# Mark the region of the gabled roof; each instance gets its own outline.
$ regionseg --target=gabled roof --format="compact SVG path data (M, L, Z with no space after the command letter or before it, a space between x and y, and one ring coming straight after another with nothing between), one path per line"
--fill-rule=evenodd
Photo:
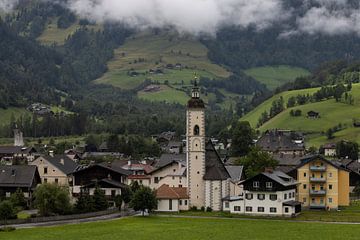
M66 155L62 154L64 155L54 155L53 157L51 156L43 156L41 157L45 159L54 166L65 174L68 175L77 170L79 166L78 164Z
M205 160L205 174L203 178L205 180L225 180L230 178L230 176L228 172L225 167L225 166L216 150L215 150L214 146L211 141L212 140L209 140L206 145Z
M187 193L187 188L183 187L169 187L169 185L163 184L163 185L159 187L156 191L156 198L159 199L188 199L189 197Z
M185 165L186 165L186 154L162 154L155 164L154 167L157 168L161 168L170 164L171 163L176 162L180 162Z
M299 156L291 154L275 154L274 153L273 158L278 161L278 166L296 166L306 159L314 157L316 155L309 155Z
M232 166L228 165L229 166L225 166L225 167L228 172L230 176L232 181L237 182L235 181L240 181L242 178L243 170L243 166L234 166L236 165Z
M257 175L248 179L247 179L240 184L243 184L250 181L251 181L255 178L256 178L260 175L266 176L268 178L276 182L285 187L291 186L293 185L297 185L297 183L294 178L280 171L276 171L276 170L274 171L268 171L260 173Z
M316 160L321 160L329 164L338 169L346 171L350 171L348 169L344 168L344 166L340 163L336 161L332 161L325 158L324 156L320 155L314 155L314 156L303 160L297 167L298 168L303 167L301 166L305 166L304 165Z
M0 187L31 187L36 176L37 172L37 168L36 166L28 165L13 165L11 166L0 166Z
M91 188L96 186L97 185L104 188L107 187L124 188L128 186L124 184L114 180L107 178L105 178L98 181L93 181L93 182L88 184L82 187L87 188Z
M304 150L304 146L296 144L290 135L283 132L281 131L274 130L270 131L267 131L256 143L257 146L261 147L262 150L267 151L275 152L280 151L300 151Z
M0 146L0 154L27 154L31 152L36 152L35 148L31 147L13 146Z

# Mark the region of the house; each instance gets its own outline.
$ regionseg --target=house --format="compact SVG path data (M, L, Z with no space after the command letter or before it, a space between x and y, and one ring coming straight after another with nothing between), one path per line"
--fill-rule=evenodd
M110 197L121 194L121 190L125 187L127 182L127 177L132 173L116 165L112 165L111 163L101 163L88 166L80 169L76 171L71 174L72 180L71 190L74 197L78 197L82 190L87 191L92 195L95 186L99 186L105 192L106 196L110 198Z
M311 111L307 112L307 117L311 119L315 119L320 118L320 113L314 111Z
M4 197L10 197L12 193L16 192L17 189L21 189L24 194L24 196L28 201L29 206L32 199L32 195L37 185L41 183L41 179L36 166L20 165L13 165L11 166L0 166L0 198Z
M172 187L187 187L186 160L185 154L163 154L154 165L155 169L150 172L151 178L151 182L150 187L154 189L158 189L161 185L166 184Z
M181 141L170 141L166 148L166 151L170 153L177 154L183 153L182 152L182 146L183 146Z
M320 155L317 155L303 160L301 164L297 166L297 181L299 182L298 191L298 199L302 204L303 207L313 209L338 209L339 206L348 206L349 202L350 184L349 171L337 162L335 161L330 161Z
M225 167L230 176L229 182L230 184L229 188L230 186L229 196L235 196L241 194L242 190L243 192L242 185L239 184L243 179L244 181L243 166L234 166L236 165L230 166L225 166Z
M353 192L354 188L360 184L360 163L358 160L346 159L339 159L338 161L337 159L338 164L345 168L345 169L349 170L350 192Z
M12 164L15 161L23 161L30 162L34 160L35 159L36 149L32 147L14 146L0 146L0 160L8 164Z
M243 189L243 193L239 195L227 198L224 202L224 209L233 213L251 215L285 216L295 216L301 212L301 203L296 201L296 195L297 183L293 178L282 172L270 169L257 175L242 182Z
M336 155L336 143L329 143L322 146L322 147L324 151L324 155L330 157L335 157Z
M189 203L188 199L189 199L187 192L187 188L185 187L170 187L169 185L163 184L156 191L157 207L156 211L165 212L178 212L182 210L189 210Z
M259 146L262 150L267 152L271 154L277 154L290 155L301 156L305 154L305 148L302 142L298 143L299 141L299 136L289 131L279 130L276 129L272 130L268 130L260 137L256 143L256 146Z
M66 155L45 156L41 156L29 164L37 166L41 179L43 183L54 183L63 186L67 186L71 185L71 179L70 175L79 168L78 164Z
M141 162L130 160L128 160L126 164L122 164L122 168L132 173L127 177L129 185L135 181L144 186L150 186L151 182L151 177L150 173L154 170L154 167L149 164L145 162ZM117 163L113 162L113 165ZM121 161L116 161L119 162Z
M109 152L109 150L108 145L106 141L105 141L101 143L98 149L99 149L100 152Z

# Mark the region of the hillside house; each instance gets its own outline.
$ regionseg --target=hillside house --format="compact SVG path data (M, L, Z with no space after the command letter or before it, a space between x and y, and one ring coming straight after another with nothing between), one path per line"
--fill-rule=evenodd
M320 113L318 112L313 111L309 111L308 113L307 111L307 118L311 119L315 119L320 118Z
M324 151L324 155L330 157L335 157L336 155L336 143L329 143L322 146L322 147Z

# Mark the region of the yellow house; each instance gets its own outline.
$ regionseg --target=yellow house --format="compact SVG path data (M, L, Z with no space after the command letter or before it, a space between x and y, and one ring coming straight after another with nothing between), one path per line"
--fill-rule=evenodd
M298 188L298 198L304 208L317 209L338 209L339 206L348 206L350 201L349 198L350 189L349 182L349 172L334 162L328 160L321 156L315 156L305 160L297 167L297 179L299 183Z

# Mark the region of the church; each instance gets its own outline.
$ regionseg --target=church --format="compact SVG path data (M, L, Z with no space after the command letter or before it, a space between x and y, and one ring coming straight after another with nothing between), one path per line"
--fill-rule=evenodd
M225 166L210 139L207 141L205 126L205 103L200 97L200 91L196 81L192 90L191 99L188 101L186 115L186 145L187 179L188 186L187 189L189 200L189 208L195 207L199 209L202 207L206 208L210 208L215 211L219 211L223 210L223 200L233 195L237 192L239 187L236 180L236 176L231 176L228 166ZM240 168L240 166L230 166Z

